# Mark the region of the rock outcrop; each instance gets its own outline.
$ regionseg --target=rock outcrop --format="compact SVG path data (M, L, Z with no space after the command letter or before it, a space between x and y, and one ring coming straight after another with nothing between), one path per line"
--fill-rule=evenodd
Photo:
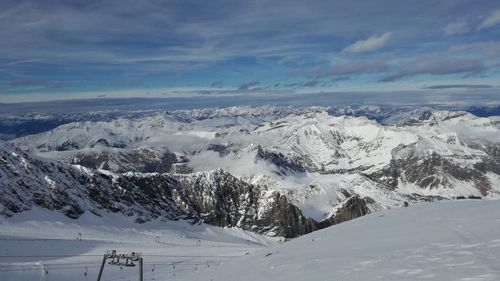
M1 185L0 194L1 215L8 216L37 207L58 211L75 220L87 211L99 216L109 212L120 213L126 216L134 217L136 222L141 223L156 219L167 219L172 220L185 219L195 223L202 222L221 227L238 227L259 233L293 238L333 224L367 214L366 205L362 205L363 200L356 197L351 198L344 203L335 216L321 223L303 215L300 209L292 203L285 195L275 192L268 193L264 187L247 183L222 170L184 174L136 173L113 174L46 160L31 156L3 142L0 151L0 181Z

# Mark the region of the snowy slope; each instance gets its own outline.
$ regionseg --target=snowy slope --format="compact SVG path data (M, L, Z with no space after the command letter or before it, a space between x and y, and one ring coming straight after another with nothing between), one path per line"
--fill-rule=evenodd
M238 229L220 228L203 224L195 225L180 221L172 221L168 222L154 221L141 225L134 223L132 219L117 215L109 214L103 217L86 214L77 221L72 220L60 214L43 209L34 209L10 219L0 219L0 280L14 280L18 281L41 280L63 281L72 280L96 280L102 256L106 250L113 249L120 253L141 252L144 258L145 280L173 280L193 271L214 266L231 258L241 256L276 243L275 240ZM138 280L138 267L133 268L105 265L103 280ZM81 241L75 240L81 232Z
M228 261L218 267L207 269L181 278L178 280L241 280L268 280L272 281L309 280L347 280L351 281L380 280L438 280L442 281L467 280L500 280L500 201L459 201L455 202L423 203L409 208L389 210L370 215L306 235L270 249L261 250L244 257Z

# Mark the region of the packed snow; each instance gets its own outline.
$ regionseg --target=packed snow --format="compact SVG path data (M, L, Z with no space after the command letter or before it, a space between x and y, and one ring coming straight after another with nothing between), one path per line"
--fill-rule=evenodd
M246 255L256 250L269 247L278 241L236 228L220 228L203 224L193 224L183 221L164 222L158 221L141 224L134 223L132 219L115 214L108 214L101 218L88 213L76 220L69 219L61 214L43 209L35 209L17 215L10 219L0 218L0 280L24 281L39 280L63 281L72 280L96 280L104 252L113 249L122 254L129 254L133 252L140 252L144 260L144 280L174 280L193 271L200 271L205 268L214 267L232 258ZM103 273L102 280L138 280L138 262L135 267L129 267L106 264Z
M369 215L300 237L284 244L260 250L246 256L229 260L218 266L180 277L178 280L194 281L201 280L211 281L230 280L250 281L259 280L286 281L343 280L347 281L390 280L489 281L500 280L500 201L467 200L430 203L423 203L405 208L387 210Z

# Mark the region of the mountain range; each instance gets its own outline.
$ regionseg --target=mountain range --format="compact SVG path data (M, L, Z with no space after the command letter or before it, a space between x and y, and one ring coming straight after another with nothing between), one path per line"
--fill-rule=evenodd
M159 218L171 220L185 219L194 223L203 222L222 227L237 227L272 236L295 237L370 213L424 201L456 199L495 199L500 197L500 117L479 117L464 111L446 111L427 108L396 112L380 121L323 107L230 107L214 109L165 111L131 117L119 117L101 121L82 121L65 124L48 131L0 142L0 213L6 217L37 207L55 210L75 219L87 211L99 217L109 211L134 218L139 223Z

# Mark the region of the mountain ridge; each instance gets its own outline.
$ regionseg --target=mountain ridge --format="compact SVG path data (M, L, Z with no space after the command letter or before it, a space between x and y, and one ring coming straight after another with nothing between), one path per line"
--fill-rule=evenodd
M77 166L80 170L93 171L90 182L97 181L108 189L117 189L121 184L130 186L127 190L141 190L149 193L147 186L166 189L157 192L176 191L184 197L175 204L167 204L175 218L201 219L220 226L238 226L267 234L294 237L331 224L368 213L423 201L463 198L479 198L492 199L500 197L500 142L500 127L497 118L481 118L466 112L438 111L423 109L401 115L387 125L364 117L331 116L325 108L315 107L308 110L233 108L220 111L184 111L179 119L164 113L132 120L120 119L107 122L82 122L63 125L52 131L10 141L24 150L39 155L63 170ZM154 208L147 207L147 214L137 219L147 220L162 213ZM134 200L144 200L138 192ZM204 197L214 201L209 205ZM245 196L254 198L247 203ZM131 213L139 215L140 208ZM167 192L166 198L175 198Z
M135 216L137 224L160 218L172 220L185 219L194 223L203 222L221 227L238 227L259 233L292 238L341 221L341 217L330 222L317 222L310 218L304 217L300 210L283 195L277 192L265 194L266 190L240 180L221 169L190 174L167 174L130 172L119 174L51 161L31 156L5 143L0 143L0 151L2 163L0 167L0 182L2 187L0 197L1 215L9 217L21 212L29 210L36 206L60 212L71 218L76 219L87 211L99 217L104 212L120 213L125 216ZM366 213L343 214L351 211L347 208L338 212L344 216L358 216Z

